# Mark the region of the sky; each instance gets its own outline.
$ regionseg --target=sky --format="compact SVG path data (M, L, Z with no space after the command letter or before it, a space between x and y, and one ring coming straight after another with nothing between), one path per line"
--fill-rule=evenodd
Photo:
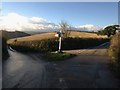
M119 2L119 0L4 0L4 2Z
M2 5L2 14L0 18L0 22L1 24L0 28L5 29L14 30L12 29L25 30L55 30L59 28L58 24L62 21L60 20L66 21L75 29L81 29L94 30L98 30L105 26L118 23L118 3L116 2L3 2Z

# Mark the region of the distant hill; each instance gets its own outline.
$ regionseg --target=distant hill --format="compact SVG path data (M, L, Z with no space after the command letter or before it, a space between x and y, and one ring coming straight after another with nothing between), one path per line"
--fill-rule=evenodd
M18 31L12 32L1 30L0 29L0 33L1 33L3 34L1 35L7 39L9 39L21 37L29 36L31 35L24 32Z
M26 33L32 35L45 33L49 33L47 32L36 31L23 31Z
M58 32L60 30L52 31L38 31L40 30L33 31L35 30L27 31L29 30L23 32L31 35L40 34L55 32ZM97 33L92 31L91 32L89 31L75 30L72 30L70 31L81 32L93 33Z
M52 33L45 33L33 35L19 38L17 38L17 41L34 41L44 39L55 38L55 34L57 33L54 32L50 32ZM74 37L85 38L107 38L107 36L99 36L95 33L79 32L77 31L71 31L70 37L76 38ZM9 42L12 42L16 39L10 39Z

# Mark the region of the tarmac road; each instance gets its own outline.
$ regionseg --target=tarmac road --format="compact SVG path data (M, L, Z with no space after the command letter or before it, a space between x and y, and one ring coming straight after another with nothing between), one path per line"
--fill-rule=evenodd
M9 49L10 57L10 58L4 62L2 67L3 75L2 79L3 79L2 87L5 88L63 88L61 89L68 88L118 88L119 86L119 81L113 74L110 70L108 66L109 60L110 59L107 55L107 49L109 43L106 43L91 49L73 50L69 50L64 52L73 53L79 55L68 60L57 62L46 62L41 58L40 54L36 53L37 54L34 53L26 54L15 51L10 51Z

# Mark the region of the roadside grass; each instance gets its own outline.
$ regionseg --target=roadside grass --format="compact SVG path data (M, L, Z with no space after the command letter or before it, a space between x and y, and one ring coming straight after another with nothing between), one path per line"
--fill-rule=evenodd
M111 40L110 46L109 49L109 55L111 58L110 63L110 67L112 70L113 71L114 71L117 77L120 78L120 33L119 33L115 35L114 35L112 39Z
M52 62L53 61L61 61L66 60L75 56L77 56L75 54L71 54L63 52L59 53L60 52L49 52L45 54L44 54L43 58L48 61Z

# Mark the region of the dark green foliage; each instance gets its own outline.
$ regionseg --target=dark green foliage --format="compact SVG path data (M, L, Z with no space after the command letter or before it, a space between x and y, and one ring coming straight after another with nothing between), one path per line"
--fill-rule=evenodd
M96 34L101 35L107 35L109 38L112 34L113 36L116 32L118 26L119 28L119 25L112 25L111 26L107 26L107 27L103 29L105 30L98 31L98 33Z
M72 57L76 55L72 54L66 53L61 53L49 52L50 53L46 53L44 57L46 60L51 61L59 61L71 58Z
M53 51L57 51L58 49L59 42L57 38L53 38L55 39L48 39L37 41L28 41L22 42L18 41L11 44L11 47L16 50L24 52L28 52L33 51L38 52L36 51L41 52L46 52ZM108 41L110 40L108 39L100 39L94 38L96 39L88 38L90 39L86 38L88 39L78 38L66 38L62 40L62 50L78 49L86 48L96 46Z
M82 49L96 46L108 41L110 41L108 39L104 39L100 38L102 39L92 38L67 38L63 40L62 41L62 49L64 50L77 49Z
M13 49L23 52L43 52L54 51L58 49L58 41L55 39L45 39L47 40L34 41L30 41L16 42L12 43L11 46Z

